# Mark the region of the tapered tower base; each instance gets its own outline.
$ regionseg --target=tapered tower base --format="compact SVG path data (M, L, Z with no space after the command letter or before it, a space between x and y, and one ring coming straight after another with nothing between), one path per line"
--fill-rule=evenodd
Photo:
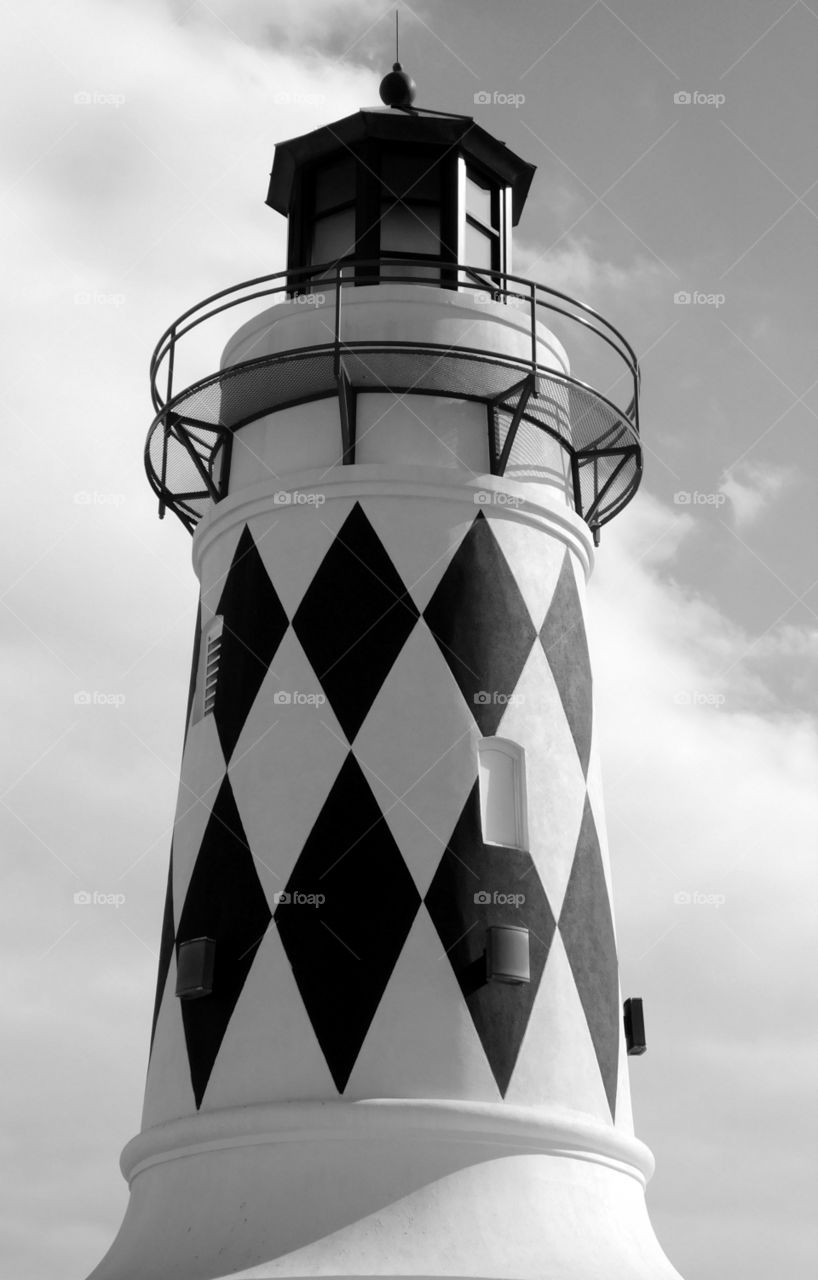
M223 1110L146 1130L125 1149L121 1165L131 1184L131 1202L118 1239L89 1280L215 1280L222 1277L345 1277L480 1278L498 1280L680 1280L656 1241L644 1204L644 1185L654 1162L641 1142L573 1113L475 1104L377 1100L357 1103L297 1103Z

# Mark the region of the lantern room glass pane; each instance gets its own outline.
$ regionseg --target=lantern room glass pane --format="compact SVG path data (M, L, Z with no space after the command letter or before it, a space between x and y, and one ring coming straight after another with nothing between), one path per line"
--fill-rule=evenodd
M340 258L353 255L356 247L355 214L354 208L347 208L319 219L314 223L311 262L316 264L335 261Z
M356 170L352 157L348 156L318 170L315 176L315 213L319 214L328 209L354 201Z
M482 268L491 268L499 266L497 259L498 253L495 246L499 246L498 238L483 231L467 221L465 232L465 260L467 265Z
M381 222L380 246L383 252L415 254L426 256L438 256L441 250L440 241L440 209L432 205L394 204L385 208Z
M466 212L488 227L496 227L496 218L494 211L496 203L492 189L483 185L472 175L467 175L466 182Z

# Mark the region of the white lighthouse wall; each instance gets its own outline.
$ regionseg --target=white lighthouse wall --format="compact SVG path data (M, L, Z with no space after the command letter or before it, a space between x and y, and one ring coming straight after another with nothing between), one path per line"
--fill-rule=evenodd
M532 354L530 309L522 304L481 301L479 295L426 286L385 285L343 288L341 312L342 357L355 342L421 344L441 349L426 360L426 369L460 350L476 350L529 362ZM489 471L486 407L484 401L413 393L411 387L421 375L415 366L392 369L397 382L408 378L408 390L396 396L376 389L384 376L374 357L363 354L362 361L369 389L356 397L356 463L386 463L459 468L472 474ZM283 481L300 468L336 466L342 458L341 421L337 397L331 396L262 416L236 431L233 440L229 487L231 495L266 476ZM223 369L266 356L332 344L336 319L334 288L269 308L241 327L224 350ZM506 471L510 478L535 481L554 487L567 503L572 499L568 456L554 437L523 421ZM544 418L563 436L570 437L566 384L540 381ZM556 337L544 325L536 324L536 358L541 368L570 373L567 355ZM497 386L483 386L480 364L463 364L456 374L471 395L496 394ZM228 384L226 403L241 402L239 383ZM519 378L506 374L508 386Z
M284 483L286 476L294 472L314 467L332 467L341 464L343 454L338 399L334 395L303 406L294 406L260 418L237 431L233 439L230 467L230 492L256 484L264 477Z
M530 1124L518 1110L498 1122L476 1107L409 1107L383 1102L348 1108L297 1105L204 1117L195 1132L187 1121L170 1126L153 1152L143 1138L126 1147L124 1164L131 1180L131 1199L118 1241L90 1280L165 1280L173 1274L192 1280L261 1280L276 1277L410 1277L439 1280L446 1276L501 1277L505 1280L597 1280L601 1274L628 1280L678 1280L678 1275L661 1252L647 1217L642 1186L652 1164L643 1144L619 1137L609 1143L594 1125L573 1124L568 1114L550 1124Z
M384 284L356 287L344 285L341 292L340 332L343 343L364 342L436 343L446 348L471 348L479 351L529 360L531 356L531 321L529 303L515 300L508 304L479 300L470 292L460 292L429 285ZM322 293L305 295L264 310L240 327L227 344L222 359L222 368L275 353L332 344L335 333L336 290L329 287ZM570 373L568 355L556 336L541 323L537 324L537 361L544 367Z

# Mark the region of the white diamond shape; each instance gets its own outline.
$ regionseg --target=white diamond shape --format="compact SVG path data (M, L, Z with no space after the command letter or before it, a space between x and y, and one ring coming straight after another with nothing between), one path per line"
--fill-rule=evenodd
M570 873L583 813L586 791L585 780L557 687L540 644L536 642L500 722L497 735L509 739L525 748L525 762L529 848L555 917L559 917Z
M237 522L207 545L199 571L202 586L201 603L203 631L214 616L227 580L244 526L242 522Z
M562 566L566 550L565 545L557 538L541 529L524 522L516 512L503 509L500 515L493 508L487 519L514 576L535 628L539 634L546 616Z
M323 1053L313 1030L275 924L271 921L257 952L223 1038L205 1093L202 1111L265 1102L334 1097L336 1090Z
M350 748L327 700L319 704L299 699L324 697L321 686L291 628L284 637L250 711L230 761L229 776L242 824L271 912L275 907L274 894L283 890ZM288 695L290 702L275 702L277 693Z
M191 1082L190 1072L180 1000L175 996L176 976L176 963L173 955L170 963L156 1027L155 1036L148 1069L142 1121L142 1129L180 1117L196 1113L196 1104Z
M462 540L468 532L480 508L460 501L442 500L436 496L427 501L415 496L403 497L396 495L382 498L369 498L361 505L419 610L426 607Z
M173 832L173 894L175 929L180 918L191 877L208 822L225 774L225 762L214 717L209 714L190 727L183 754L176 814Z
M606 1123L611 1124L611 1114L593 1043L563 942L557 930L554 935L538 991L505 1100L509 1104L565 1107L585 1112Z
M416 625L386 678L352 747L422 897L428 888L477 775L476 748L477 728L461 693L426 624L422 620Z
M613 903L613 891L608 840L599 753L592 747L589 763L587 786L588 798L590 802L599 844L602 864L609 898Z
M425 906L421 906L362 1046L345 1092L345 1097L399 1097L456 1098L500 1102L500 1094L470 1012L442 944Z
M293 503L279 506L249 521L249 527L266 570L288 617L292 619L338 532L355 504L354 498L333 498L330 490L325 503Z

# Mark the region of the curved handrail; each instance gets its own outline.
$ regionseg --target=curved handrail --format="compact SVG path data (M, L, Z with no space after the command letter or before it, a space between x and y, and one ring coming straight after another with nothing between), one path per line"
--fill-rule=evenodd
M256 367L321 355L332 357L335 381L343 385L342 356L416 350L516 369L524 376L514 387L533 386L543 377L583 391L607 415L608 429L582 444L565 437L532 412L537 393L527 406L529 392L522 393L513 414L508 445L495 461L504 468L519 422L525 420L558 439L570 454L576 507L582 515L585 505L581 477L591 476L587 513L594 534L631 499L641 479L638 403L640 373L636 353L621 333L594 309L560 290L508 273L428 258L351 260L281 271L229 286L187 309L163 332L152 354L150 366L151 397L155 412L144 449L149 482L160 499L160 517L168 505L192 533L201 514L201 499L222 497L212 462L224 446L229 470L231 433L251 421L251 417L226 424L219 415L213 422L192 414L194 398L215 384L250 374ZM407 283L415 286L485 292L491 301L506 303L529 314L530 353L513 355L466 345L344 337L343 288ZM305 298L320 293L334 294L325 311L334 318L329 342L289 349L212 370L175 389L176 355L187 336L206 322L238 307L254 304L251 318L260 317L259 300ZM623 408L587 380L540 362L540 319L558 315L604 343L623 366L608 391L627 373L631 384L630 402ZM198 478L205 488L168 486L169 449L177 466L180 449L187 452L191 485ZM156 431L162 429L161 458L155 452ZM499 405L502 398L491 395L486 403ZM416 275L419 268L433 275Z
M639 366L635 352L623 335L608 321L591 307L561 291L510 273L456 263L441 263L439 259L356 259L338 263L331 263L286 270L254 278L218 291L184 311L161 335L152 354L150 365L151 399L157 414L167 407L173 398L173 378L176 350L183 338L206 321L228 310L279 294L296 297L309 284L321 283L327 291L360 285L360 272L366 273L366 284L408 283L429 287L449 287L441 281L441 275L452 278L454 286L491 293L493 299L514 298L531 306L532 352L536 352L536 323L539 310L560 315L592 332L617 354L633 377L633 393L626 409L616 409L638 427ZM438 279L395 274L401 268L436 270ZM566 303L572 310L557 305L551 298ZM160 391L159 382L164 373L165 392ZM467 282L460 278L467 273L472 278ZM509 286L522 286L524 292ZM340 342L340 334L336 332L335 341Z

